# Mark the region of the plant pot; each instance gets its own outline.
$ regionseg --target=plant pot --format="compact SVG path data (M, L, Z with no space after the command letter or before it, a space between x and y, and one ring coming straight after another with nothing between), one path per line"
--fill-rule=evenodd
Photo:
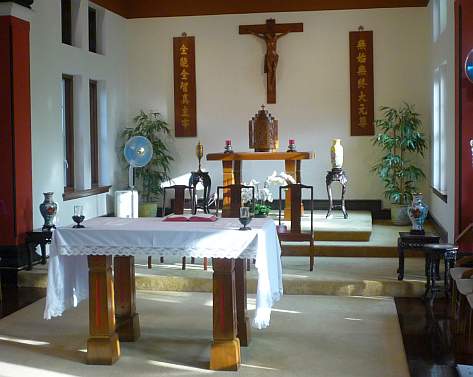
M407 211L409 205L391 204L391 220L394 225L408 225L410 224L410 220Z
M143 202L139 204L139 217L156 217L157 213L158 204L154 202Z

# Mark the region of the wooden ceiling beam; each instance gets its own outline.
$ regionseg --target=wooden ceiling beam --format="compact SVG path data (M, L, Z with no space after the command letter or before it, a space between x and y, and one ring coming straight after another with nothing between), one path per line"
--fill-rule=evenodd
M188 16L230 14L261 13L285 12L306 11L339 10L408 7L426 7L430 0L261 0L257 1L253 0L159 0L94 0L95 3L104 7L127 18L169 17L178 16Z

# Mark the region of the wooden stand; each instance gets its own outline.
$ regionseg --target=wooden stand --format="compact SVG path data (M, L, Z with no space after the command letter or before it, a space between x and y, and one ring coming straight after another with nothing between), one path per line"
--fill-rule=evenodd
M211 348L210 367L211 370L224 370L237 371L239 367L241 358L240 353L240 342L237 336L237 322L236 305L235 282L235 260L229 259L213 258L213 265L214 272L213 277L213 343Z
M87 344L87 361L89 364L110 365L116 362L120 356L120 348L118 336L115 330L115 319L113 283L111 266L112 260L112 256L88 256L89 272L89 329L90 335Z

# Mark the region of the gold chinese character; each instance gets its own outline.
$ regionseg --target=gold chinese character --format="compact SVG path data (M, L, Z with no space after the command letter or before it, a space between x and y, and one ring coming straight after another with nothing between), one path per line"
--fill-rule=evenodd
M182 101L181 101L183 105L187 105L190 104L189 97L188 99L188 94L186 93L185 92L182 96Z
M180 83L180 89L183 93L187 93L188 91L188 84L190 83L182 81Z
M360 116L359 119L358 126L362 128L363 128L367 127L368 123L367 122L367 117L365 116Z
M184 44L183 43L180 47L180 51L181 55L187 55L188 50L189 48Z
M188 80L189 72L186 71L185 68L181 71L180 75L182 80Z
M187 56L181 56L180 59L180 67L184 68L188 68L189 66L189 64Z
M367 98L366 94L362 91L361 90L358 96L358 102L360 103L365 102L365 103L367 102Z
M364 65L359 65L358 68L357 75L360 76L366 76L367 74L366 66Z
M364 103L360 103L362 104L359 104L358 113L360 117L362 116L366 116L368 115L366 107Z
M188 128L190 125L190 119L186 118L187 119L183 119L182 118L181 123L184 128Z
M181 117L185 118L189 118L190 116L189 112L189 108L187 106L183 106L182 109L181 113Z
M364 52L359 52L358 56L356 58L357 62L361 64L362 64L366 63L367 59L366 53Z
M357 49L360 50L366 50L367 48L366 40L362 39L360 39L357 44Z
M365 78L363 77L361 78L359 78L357 82L358 89L365 89L367 87L367 83Z

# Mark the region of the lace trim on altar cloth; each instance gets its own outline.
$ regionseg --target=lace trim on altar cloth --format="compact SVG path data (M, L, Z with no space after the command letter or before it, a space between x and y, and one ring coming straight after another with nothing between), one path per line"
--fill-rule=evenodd
M257 248L248 248L244 251L234 250L228 247L224 247L208 249L185 247L187 248L169 247L146 247L114 246L58 246L57 250L59 255L108 255L131 256L141 255L144 256L157 256L192 257L201 258L205 257L212 258L225 258L229 259L244 258L256 258Z

